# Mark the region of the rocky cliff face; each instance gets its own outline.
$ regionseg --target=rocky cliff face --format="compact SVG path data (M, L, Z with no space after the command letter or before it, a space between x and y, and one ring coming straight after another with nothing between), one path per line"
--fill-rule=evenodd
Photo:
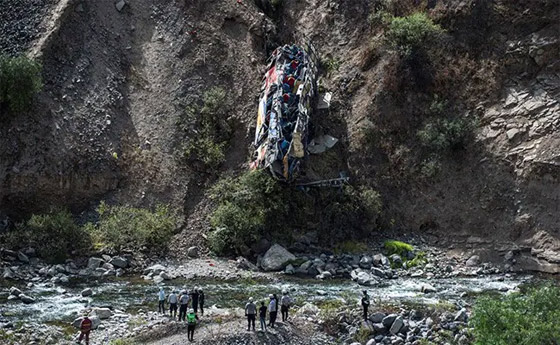
M408 70L398 70L394 53L381 48L383 30L367 20L378 4L370 1L285 0L280 8L250 1L130 1L119 11L112 2L63 0L42 2L32 11L24 11L27 2L16 2L7 23L39 23L36 35L3 39L0 47L11 54L23 50L43 61L45 86L33 111L4 121L0 129L0 211L16 218L60 204L81 212L101 199L146 206L165 201L186 211L186 231L201 231L207 203L204 192L222 172L245 170L260 81L269 47L307 37L313 41L323 61L334 61L339 68L323 72L321 86L334 93L332 109L317 113L314 131L339 137L339 145L324 155L311 157L307 165L309 178L336 178L341 170L350 172L353 181L380 189L384 199L386 226L400 232L412 231L434 236L444 244L463 246L498 259L495 249L505 252L513 249L519 263L536 270L557 271L560 230L560 137L558 41L558 4L553 1L536 0L522 6L506 1L434 1L413 3L396 1L391 13L398 16L425 9L445 30L443 57L433 61L435 81L426 88L415 87ZM204 90L216 85L226 89L232 105L230 116L236 126L220 172L203 171L177 158L183 139L178 135L177 122L183 118L187 106L199 100ZM457 115L478 117L474 139L462 152L442 159L440 175L432 179L415 178L422 160L416 133L423 121L423 110L435 92L450 100Z

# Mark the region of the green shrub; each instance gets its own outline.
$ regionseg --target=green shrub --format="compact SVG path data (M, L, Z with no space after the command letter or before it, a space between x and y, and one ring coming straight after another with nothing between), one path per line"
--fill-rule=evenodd
M103 247L119 251L126 248L133 249L139 249L145 247L151 250L158 251L164 249L167 245L177 226L177 221L176 214L166 206L159 204L153 212L147 209L137 208L126 206L110 206L102 201L97 210L99 214L99 222L95 225L91 223L86 224L85 228L92 234L97 247Z
M91 240L89 234L77 225L69 211L65 210L53 210L47 214L37 215L33 215L26 223L17 225L16 229L10 232L5 235L5 242L10 248L21 249L24 247L32 247L36 249L38 256L50 262L62 262L66 259L74 252L85 255L91 246Z
M391 21L389 28L386 34L386 38L389 45L398 51L400 55L405 57L413 55L424 49L431 44L431 41L444 31L439 25L433 23L433 21L423 13L415 13L405 17L394 17Z
M329 76L340 68L341 62L337 59L333 57L327 57L329 58L322 59L320 62L321 66L326 70L327 76Z
M483 297L479 298L474 308L469 326L474 327L475 345L532 345L536 344L543 345L558 345L560 341L560 287L551 285L543 286L529 289L526 293L516 293L499 298Z
M417 132L417 135L422 145L435 152L457 151L466 147L472 135L475 125L475 121L465 118L456 118L452 119L432 119L427 122L422 129Z
M202 105L192 105L187 108L185 118L179 122L179 126L186 136L188 141L183 150L183 156L187 159L201 162L208 168L216 168L225 161L225 148L230 138L232 130L228 122L229 110L230 105L225 90L215 86L203 94Z
M425 160L421 163L420 169L420 173L422 177L427 178L432 178L436 176L440 173L441 169L441 163L438 158L437 156L434 156L429 159Z
M427 262L427 260L425 256L425 252L421 251L416 253L414 258L406 261L406 265L407 269L410 268L418 266L422 266L426 264Z
M363 343L364 344L369 340L373 333L369 328L365 327L362 326L355 335L353 339L361 344Z
M42 86L41 72L42 68L40 64L24 56L14 57L0 56L0 107L3 103L11 112L23 112L29 110L32 104L34 96L41 90Z
M226 255L231 254L239 254L247 247L261 238L265 229L274 224L278 217L284 214L284 205L286 201L282 198L282 189L275 180L264 172L256 171L246 173L236 178L227 178L217 183L211 190L211 198L218 201L218 206L211 215L210 220L211 224L215 230L208 236L211 249L218 254Z
M393 240L389 240L384 242L384 246L386 251L388 255L397 254L401 256L405 256L407 252L411 252L414 250L413 246L404 242Z

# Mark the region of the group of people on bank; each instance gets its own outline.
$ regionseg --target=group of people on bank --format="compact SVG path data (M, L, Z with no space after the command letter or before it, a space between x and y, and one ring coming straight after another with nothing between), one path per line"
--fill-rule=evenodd
M166 299L169 304L169 313L172 318L177 318L177 310L179 310L179 314L178 321L187 321L187 333L189 342L194 340L194 333L198 319L198 308L200 307L201 316L204 314L205 295L203 290L197 287L190 292L186 289L180 292L174 290L166 297L164 288L160 287L158 294L158 312L164 314L166 313L166 309L165 305Z
M266 301L261 301L258 310L261 330L266 331L268 326L274 329L277 316L279 304L283 323L288 320L289 310L292 304L292 300L288 292L284 289L282 298L279 300L276 294L270 294L269 297L268 304L264 305ZM255 323L257 312L257 306L251 296L248 302L245 306L245 316L247 317L248 325L247 331L251 330L255 331ZM267 311L269 315L269 322L267 326L266 321Z

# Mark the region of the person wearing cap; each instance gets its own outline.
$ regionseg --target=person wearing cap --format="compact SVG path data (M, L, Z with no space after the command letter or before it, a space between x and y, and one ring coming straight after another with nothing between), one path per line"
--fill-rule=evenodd
M369 320L368 319L368 308L370 304L370 301L369 296L366 290L363 290L363 296L361 300L361 302L363 309L363 313L365 321Z
M158 293L158 312L161 313L165 314L165 292L163 287L160 287L160 289Z
M177 316L177 311L178 301L177 292L175 289L168 297L168 302L170 306L170 316L174 318Z
M180 296L179 297L179 321L186 321L186 317L188 305L190 300L189 295L187 290L183 290Z
M272 293L269 296L270 301L268 306L269 316L270 314L269 322L269 326L273 328L276 320L277 314L277 301Z
M190 295L192 303L192 308L193 308L195 313L198 313L199 295L199 291L198 293L199 288L197 287L195 287L195 288L191 293Z
M194 333L196 326L198 318L198 317L195 312L194 309L191 308L187 314L186 316L187 318L187 326L188 340L192 342L194 339Z
M199 303L201 314L202 315L204 315L204 309L205 297L204 293L202 289L200 289L198 290L199 296Z
M249 301L245 306L245 314L247 318L248 322L248 331L250 331L252 324L253 331L255 331L255 324L257 308L253 301L253 297L249 297Z
M91 319L90 320L87 313L85 313L83 318L80 324L80 331L81 331L80 335L78 339L78 344L81 344L83 338L84 339L85 337L85 345L89 345L89 335L93 327L93 323Z
M289 308L292 302L292 301L288 293L288 291L284 290L283 295L281 299L281 306L282 322L287 321L288 318Z

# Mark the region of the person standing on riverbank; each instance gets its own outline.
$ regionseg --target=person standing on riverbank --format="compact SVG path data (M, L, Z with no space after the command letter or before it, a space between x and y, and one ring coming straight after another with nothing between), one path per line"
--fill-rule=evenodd
M247 318L248 324L248 329L246 330L250 331L251 327L251 323L252 325L253 331L255 331L255 324L257 308L255 304L253 303L253 299L251 296L248 303L245 306L245 314Z
M283 295L281 299L281 308L282 320L283 322L287 321L289 312L289 308L292 302L292 301L288 293L288 291L284 290Z
M187 310L188 306L190 300L189 295L187 290L183 290L179 298L179 321L186 321Z
M198 313L199 296L198 287L196 287L191 293L192 307L194 310L195 314Z
M370 304L370 301L369 296L366 290L363 290L363 296L361 300L361 302L363 309L363 313L365 321L369 320L368 319L368 308Z
M193 340L194 342L194 333L196 326L198 318L198 317L195 312L194 309L190 309L188 314L187 315L187 326L188 340L192 342Z
M93 327L93 323L92 322L89 318L87 314L85 314L80 324L80 331L81 331L80 335L78 339L78 344L81 344L82 341L85 337L85 345L89 345L89 336L91 331Z
M259 309L260 324L262 332L267 330L266 319L267 308L264 301L261 301L261 306Z
M178 291L174 291L169 295L168 300L170 307L170 315L173 319L174 318L177 316L177 310L178 298L176 292Z
M200 289L198 290L199 294L199 304L201 312L201 315L204 315L204 309L205 297L204 293L202 289Z
M158 312L164 314L165 314L165 292L163 287L160 287L160 289L158 295Z
M269 326L274 329L274 324L276 320L277 314L277 299L275 299L274 295L270 294L269 296L270 300L268 307L269 315Z

